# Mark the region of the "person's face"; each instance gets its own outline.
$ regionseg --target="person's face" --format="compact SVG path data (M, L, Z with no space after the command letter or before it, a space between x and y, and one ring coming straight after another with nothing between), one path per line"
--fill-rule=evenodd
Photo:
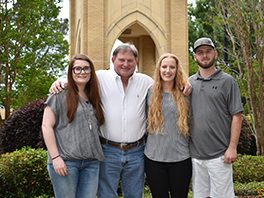
M73 67L72 73L74 82L77 84L75 85L84 85L89 82L89 81L91 77L91 70L90 63L84 60L75 60Z
M173 82L175 77L176 77L176 75L177 69L175 60L173 58L167 57L169 58L164 58L161 63L160 68L160 74L162 81L167 82Z
M114 65L114 69L117 74L122 77L127 78L128 78L133 75L134 71L135 71L138 60L136 60L131 50L129 50L125 52L121 51L117 53L116 59L111 58Z
M207 69L213 66L214 66L215 58L217 57L217 53L212 47L208 46L202 46L198 48L197 49L195 55L194 53L194 58L195 60L201 68Z

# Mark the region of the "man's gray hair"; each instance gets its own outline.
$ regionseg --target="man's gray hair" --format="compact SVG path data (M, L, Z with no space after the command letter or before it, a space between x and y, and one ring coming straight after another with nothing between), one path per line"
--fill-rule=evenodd
M129 51L130 50L133 54L135 58L136 61L138 58L138 51L134 45L132 43L128 42L129 43L124 43L118 46L114 51L112 55L113 59L115 60L117 55L120 51L123 52Z

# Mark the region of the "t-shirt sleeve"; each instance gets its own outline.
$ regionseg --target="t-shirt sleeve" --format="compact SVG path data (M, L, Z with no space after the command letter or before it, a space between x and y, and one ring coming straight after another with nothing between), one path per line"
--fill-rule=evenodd
M236 80L234 79L232 79L230 90L227 100L228 100L228 105L229 111L232 116L236 114L237 113L242 112L244 111L242 102L241 101L241 97L238 84Z
M60 98L61 98L62 93L58 94L55 95L53 94L50 95L45 103L45 107L47 104L51 109L52 110L56 120L56 124L58 122L59 118L59 113L61 110L61 105L59 101L58 103L59 99Z

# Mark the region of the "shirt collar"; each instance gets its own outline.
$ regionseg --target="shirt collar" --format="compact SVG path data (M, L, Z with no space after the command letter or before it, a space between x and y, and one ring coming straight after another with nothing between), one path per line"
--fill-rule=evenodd
M115 79L119 79L120 78L121 80L121 76L116 73L115 70L112 70L112 75L113 75ZM132 73L134 74L129 78L129 80L133 80L134 76L135 78L136 72Z
M198 70L198 71L195 75L195 79L198 80L198 79L205 80L210 80L214 79L215 80L220 78L222 73L222 71L220 67L216 67L217 70L209 77L205 79L200 75L200 70Z

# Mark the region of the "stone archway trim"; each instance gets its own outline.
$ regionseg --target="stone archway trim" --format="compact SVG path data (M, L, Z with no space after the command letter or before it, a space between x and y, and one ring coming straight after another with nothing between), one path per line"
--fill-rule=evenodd
M123 31L132 25L136 23L140 25L148 32L150 36L153 40L156 46L158 53L159 56L165 52L166 52L166 34L164 30L157 22L147 15L139 10L140 9L134 9L124 15L123 15L118 18L108 27L106 32L107 40L107 59L108 61L111 55L111 50L117 38L121 35Z

